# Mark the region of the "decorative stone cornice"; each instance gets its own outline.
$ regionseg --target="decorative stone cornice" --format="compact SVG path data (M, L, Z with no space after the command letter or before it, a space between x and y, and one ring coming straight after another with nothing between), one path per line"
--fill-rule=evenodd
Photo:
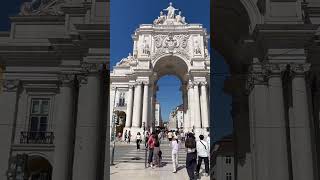
M19 15L24 16L35 16L33 15L44 16L51 15L55 16L62 15L64 14L61 8L65 3L65 0L31 0L28 2L24 2L21 6Z
M20 81L18 80L3 80L1 82L0 80L1 84L2 90L4 92L13 92L17 91Z

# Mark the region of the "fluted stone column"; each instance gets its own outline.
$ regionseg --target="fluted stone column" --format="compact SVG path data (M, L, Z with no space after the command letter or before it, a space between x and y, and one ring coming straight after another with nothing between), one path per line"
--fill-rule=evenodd
M209 115L208 109L208 105L207 88L207 83L203 82L202 84L201 82L201 111L202 127L204 128L208 128L209 126L209 122L208 113Z
M130 128L132 124L132 112L133 106L132 108L133 102L133 86L131 85L129 85L128 96L127 110L126 113L127 111L126 122L126 128Z
M133 114L132 127L135 128L140 128L141 126L141 106L142 86L141 88L142 84L143 83L139 82L136 85L134 95L134 99Z
M201 122L200 105L200 99L199 88L199 84L197 81L194 85L194 100L195 116L194 118L195 124L194 123L195 129L200 129L201 127Z
M308 70L308 65L297 65L297 64L292 67L295 73L292 82L292 91L293 109L292 115L290 119L290 131L292 159L293 177L294 180L309 179L314 179L313 169L312 148L311 144L310 123L307 99L307 95L305 77L304 73Z
M194 117L194 115L193 110L194 112L193 105L193 85L194 84L190 83L188 85L188 115L189 115L187 120L186 123L185 123L189 131L190 130L191 130L193 125Z
M54 133L55 137L55 142L54 157L52 179L55 180L69 180L71 177L70 161L72 160L72 155L73 149L72 149L73 138L72 140L73 134L73 102L74 94L73 96L74 84L74 75L67 74L63 74L59 76L62 83L60 88L60 92L58 96L59 105L57 111L57 117L55 121L55 129Z
M267 77L266 72L262 65L257 62L251 66L251 74L248 80L248 88L250 92L250 100L249 112L251 115L251 126L250 124L252 135L252 152L254 157L253 160L253 179L260 180L270 180L269 175L269 166L270 168L269 159L270 159L268 150L270 145L269 143L270 139L268 111L268 100L269 96L267 83L266 78Z
M101 109L101 81L98 70L99 70L98 64L84 63L82 66L87 75L82 78L79 91L78 114L77 119L75 150L73 168L73 180L79 180L98 179L97 174L98 164L100 163L99 156L100 152L99 145L100 138L101 114L100 107Z
M143 100L143 105L142 118L142 122L144 122L146 127L148 126L148 112L149 102L148 104L149 100L149 85L148 83L144 83L144 87Z
M270 179L289 179L288 163L288 159L287 146L285 118L284 104L283 89L282 85L281 72L285 68L280 65L275 64L270 67L270 73L268 82L269 88L269 112L270 116L269 121L269 139L271 139L269 147L269 151L270 165L269 167L270 171Z

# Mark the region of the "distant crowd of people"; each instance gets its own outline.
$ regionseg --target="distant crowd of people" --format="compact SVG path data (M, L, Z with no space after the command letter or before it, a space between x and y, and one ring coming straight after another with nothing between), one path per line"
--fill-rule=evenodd
M202 164L202 161L204 161L205 169L205 176L209 176L209 168L210 146L210 137L209 133L206 139L205 139L204 135L200 135L197 142L194 133L189 132L185 133L177 131L159 131L150 133L149 131L146 131L145 134L138 132L136 135L136 147L139 152L141 150L140 146L144 138L144 144L148 152L148 157L147 161L148 165L147 167L161 167L162 156L162 152L160 148L161 140L167 139L170 143L173 169L173 173L177 172L179 166L178 159L178 155L180 148L181 143L185 143L185 148L187 153L186 162L186 167L189 178L192 180L196 179L199 175L200 168ZM127 129L123 135L118 134L119 141L123 141L127 143L130 143L132 135L130 129L128 132Z

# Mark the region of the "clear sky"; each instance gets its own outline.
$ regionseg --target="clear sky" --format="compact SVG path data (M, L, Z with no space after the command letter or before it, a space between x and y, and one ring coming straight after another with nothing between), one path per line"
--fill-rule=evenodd
M132 43L131 35L138 26L143 23L145 24L150 23L158 16L160 11L168 6L169 2L173 2L174 6L182 11L182 15L185 16L188 23L201 23L210 33L210 23L209 18L210 12L209 0L203 0L199 1L193 0L118 0L111 0L111 60L110 64L113 66L122 58L127 56L129 52L132 52ZM223 92L223 86L225 75L221 75L221 73L228 73L228 67L224 62L223 58L216 52L211 51L211 95L211 104L210 108L211 116L211 125L214 129L214 133L213 136L215 140L231 132L232 126L232 122L230 114L232 98ZM168 119L168 115L171 109L182 103L181 94L179 90L180 86L179 80L173 76L167 76L159 79L160 90L157 95L162 104L163 116L164 119ZM5 31L9 30L10 22L8 17L18 14L21 2L21 0L10 0L3 2L0 11L0 31Z

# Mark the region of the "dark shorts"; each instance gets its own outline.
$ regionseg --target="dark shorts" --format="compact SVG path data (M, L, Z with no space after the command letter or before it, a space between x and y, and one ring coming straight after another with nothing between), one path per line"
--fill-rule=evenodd
M171 140L172 142L172 138L168 138L170 142Z

